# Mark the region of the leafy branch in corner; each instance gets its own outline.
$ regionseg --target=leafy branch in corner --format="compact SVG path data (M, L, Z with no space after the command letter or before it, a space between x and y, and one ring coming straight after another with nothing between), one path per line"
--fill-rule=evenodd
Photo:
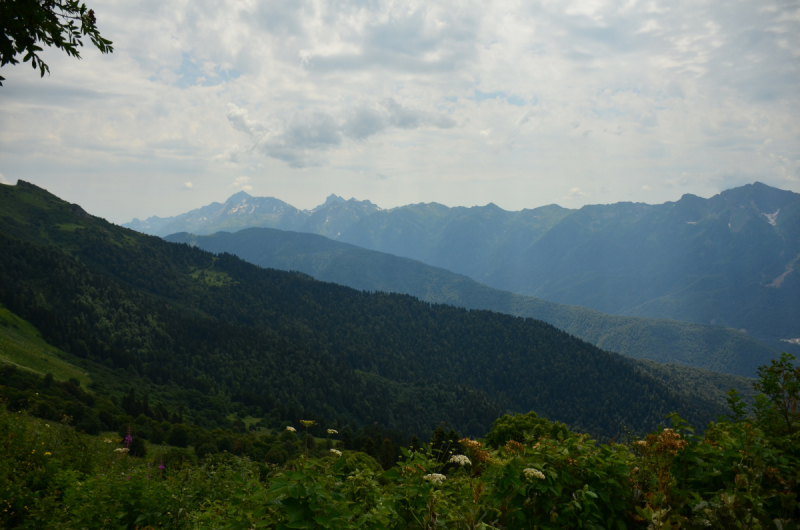
M76 0L0 0L0 67L10 64L19 64L17 56L24 54L22 62L30 62L33 68L39 68L41 77L50 72L48 65L42 60L38 52L44 51L39 43L64 50L68 55L80 59L79 47L83 46L82 38L88 36L93 44L104 54L113 52L112 41L102 37L97 29L95 12ZM0 87L5 79L0 76Z

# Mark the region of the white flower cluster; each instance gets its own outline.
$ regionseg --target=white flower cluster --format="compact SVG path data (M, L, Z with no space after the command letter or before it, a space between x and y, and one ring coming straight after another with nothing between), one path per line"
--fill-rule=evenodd
M541 480L543 480L547 477L540 471L536 469L531 468L527 468L522 471L528 481L535 477Z
M463 455L453 455L448 462L457 464L461 466L471 465L471 461L470 460L467 456Z
M330 451L331 452L337 455L337 456L341 456L342 454L342 452L336 449L331 448Z
M115 452L125 453L129 452L129 448L119 448L115 449Z
M293 432L293 433L297 431L296 430L294 427L288 426L286 427L286 431Z
M334 429L327 429L327 433L330 435L331 434L338 434L338 431Z
M436 473L432 473L434 474L429 474L424 476L423 479L435 483L440 483L444 481L446 477L444 475Z

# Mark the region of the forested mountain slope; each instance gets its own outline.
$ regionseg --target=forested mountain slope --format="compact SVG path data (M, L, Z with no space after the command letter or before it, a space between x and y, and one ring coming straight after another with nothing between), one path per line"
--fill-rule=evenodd
M251 228L232 233L222 232L204 237L181 233L165 237L167 241L191 244L214 253L231 253L259 266L304 272L320 280L332 282L362 290L406 293L432 303L445 303L472 309L484 309L542 320L606 350L618 352L631 357L652 359L661 363L678 363L721 372L752 377L756 375L756 369L779 355L778 351L736 330L721 327L666 320L607 315L590 309L560 304L490 288L466 277L410 259L369 250L316 235L263 228Z
M626 203L587 206L573 211L554 205L516 212L505 211L493 204L470 208L451 208L438 204L418 204L383 210L366 201L332 199L315 209L316 221L290 226L291 215L282 215L279 222L264 222L259 216L248 218L246 205L254 199L228 201L225 211L237 215L234 228L212 220L198 227L170 224L172 232L210 233L220 230L234 231L254 225L321 234L366 248L410 258L464 275L492 287L561 303L583 306L611 314L671 319L743 329L752 336L777 344L800 337L800 195L757 183L725 191L708 199L686 194L680 200L657 205ZM172 233L162 227L158 234Z
M176 245L109 224L35 186L23 182L0 189L0 300L11 310L37 327L48 342L75 355L126 369L160 383L171 383L208 393L223 392L237 401L282 413L351 420L361 424L375 422L407 432L429 432L442 420L467 433L483 434L502 410L536 411L548 417L604 437L618 435L623 425L640 432L653 428L668 412L677 411L699 426L724 410L702 398L683 395L639 370L624 357L603 351L540 321L426 303L405 295L363 292L314 280L303 274L258 268L231 255L216 256L186 245Z

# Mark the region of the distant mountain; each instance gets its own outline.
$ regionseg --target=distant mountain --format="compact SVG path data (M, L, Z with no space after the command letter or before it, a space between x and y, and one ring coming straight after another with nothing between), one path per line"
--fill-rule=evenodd
M323 234L361 247L410 258L464 275L495 288L566 304L582 306L612 314L670 319L732 327L774 344L800 338L800 195L757 183L726 191L709 199L686 194L679 201L656 205L625 203L586 206L572 211L554 205L517 212L507 212L492 204L470 208L450 208L437 204L418 204L385 210L353 200L353 210L327 208L324 223L305 224L302 228L272 226L276 228ZM205 226L202 231L186 228L178 231L209 234L214 231ZM242 217L239 228L257 225Z
M189 398L222 394L246 407L249 414L291 420L324 418L329 423L379 424L407 433L428 433L443 420L464 434L483 434L502 411L533 411L604 438L619 434L623 425L640 433L653 429L669 412L677 411L695 425L703 425L726 410L712 400L678 391L636 366L626 357L601 350L540 321L423 302L407 295L365 292L315 280L304 274L260 268L229 254L215 255L196 248L174 244L107 223L33 185L20 182L15 186L0 186L0 303L35 327L47 342L72 355L181 391Z
M351 226L339 239L364 247L409 257L467 275L493 287L564 303L579 305L614 314L672 319L734 327L764 339L800 338L800 195L758 183L727 191L708 200L687 194L677 202L654 205L625 203L589 206L567 213L545 231L537 227L520 227L520 220L512 222L518 233L502 226L498 220L524 214L504 212L491 205L482 208L462 209L423 208L419 205L381 211ZM429 219L430 211L439 211L435 223Z
M225 232L204 236L181 233L165 237L167 241L185 243L215 253L227 252L259 266L304 272L320 280L332 282L362 290L406 293L432 303L444 303L471 309L485 309L542 320L606 350L618 352L631 357L651 359L663 363L676 363L726 373L754 377L758 367L779 356L780 352L734 329L661 319L615 316L576 306L565 305L494 289L463 276L410 259L369 250L316 235L262 228L251 228L234 233Z
M341 236L341 231L368 215L381 209L368 201L346 200L335 195L329 196L325 203L311 210L300 210L278 199L267 197L253 197L243 191L231 196L224 204L214 203L174 217L162 218L154 216L142 221L137 218L122 226L147 234L163 236L178 232L188 232L198 234L207 234L223 231L233 232L248 227L265 227L316 233L334 238Z

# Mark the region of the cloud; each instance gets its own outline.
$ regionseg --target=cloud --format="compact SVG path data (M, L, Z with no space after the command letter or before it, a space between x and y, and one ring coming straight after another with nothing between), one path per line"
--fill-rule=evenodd
M241 160L241 155L246 151L237 144L234 144L223 152L213 157L213 160L234 165L238 164Z
M184 190L192 190L194 189L194 185L192 182L188 181L186 182L184 182L183 187Z
M562 197L562 199L566 200L579 198L588 195L588 194L584 192L578 187L574 187L570 189L568 194Z
M376 104L363 104L346 109L336 116L320 110L299 111L281 119L272 119L275 123L270 127L250 118L248 111L233 104L228 105L227 117L234 129L248 135L253 143L251 150L282 161L295 168L323 165L325 154L341 147L348 140L361 141L389 129L413 130L425 127L448 129L456 126L456 121L444 114L405 107L390 97ZM234 159L242 150L231 148L215 158L225 161Z
M337 39L332 42L328 39L312 39L305 53L304 68L317 73L372 70L429 75L451 72L476 57L476 43L479 38L481 10L475 5L465 4L464 9L455 9L443 2L432 2L410 7L408 3L352 2L338 2L326 5L325 22L336 29Z
M366 197L382 205L435 201L453 205L494 202L509 210L568 200L571 207L590 200L676 200L683 192L706 196L725 186L756 179L800 192L800 19L795 3L709 0L705 2L574 0L566 2L527 2L327 0L275 0L268 2L160 2L134 0L109 3L96 14L103 33L115 42L115 53L107 57L88 46L81 61L50 52L51 75L41 79L31 68L9 66L0 101L0 167L6 173L58 192L109 219L124 222L133 217L174 215L225 194L235 175L269 175L270 193L303 207L318 205L317 191ZM163 183L189 180L198 185L193 194ZM565 182L591 194L565 196ZM641 175L653 189L642 191ZM380 181L368 175L391 175Z
M11 184L1 172L0 174L0 184L6 185L10 185Z
M251 180L249 176L240 176L235 179L227 188L237 188L243 191L247 192L252 191L253 187L248 184Z

